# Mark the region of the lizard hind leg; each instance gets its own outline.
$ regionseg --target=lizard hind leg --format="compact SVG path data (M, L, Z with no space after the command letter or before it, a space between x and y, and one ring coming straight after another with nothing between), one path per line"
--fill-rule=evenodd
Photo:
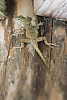
M54 43L55 44L51 43L48 43L46 37L44 35L43 37L39 37L37 38L37 42L44 41L45 44L52 48L54 48L51 46L58 46Z
M51 48L54 48L51 46L58 46L54 43L55 44L51 43L48 43L46 39L46 42L44 39L45 44L47 45Z

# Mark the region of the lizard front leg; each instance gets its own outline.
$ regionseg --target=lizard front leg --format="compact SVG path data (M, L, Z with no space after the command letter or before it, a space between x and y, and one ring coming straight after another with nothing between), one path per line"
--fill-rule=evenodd
M22 38L21 42L21 46L15 46L12 48L16 49L16 48L20 49L20 52L23 47L24 47L24 43L30 43L32 41L30 39L26 38Z

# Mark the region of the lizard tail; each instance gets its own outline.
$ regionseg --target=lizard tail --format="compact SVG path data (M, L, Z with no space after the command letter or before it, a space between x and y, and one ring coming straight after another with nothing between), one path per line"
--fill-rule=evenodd
M46 66L47 68L47 63L44 57L43 56L43 55L39 49L38 46L33 44L33 46L39 55Z

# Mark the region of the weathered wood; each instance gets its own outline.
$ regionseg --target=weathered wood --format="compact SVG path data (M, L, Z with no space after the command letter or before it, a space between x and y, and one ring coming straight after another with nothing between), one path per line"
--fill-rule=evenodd
M17 11L17 15L32 16L33 20L35 17L32 7L33 5L30 6L29 4L32 4L31 0L30 0L28 4L28 0L26 5L25 7L26 0L16 0L16 5L14 1L10 0L8 4L7 2L9 10L7 8L8 16L6 19L7 20L3 22L3 28L1 23L0 27L0 40L2 43L1 42L0 61L2 58L2 54L4 59L0 63L2 66L0 64L0 100L40 100L66 100L67 98L67 71L66 65L67 63L67 45L66 47L67 41L67 23L59 21L57 21L54 19L42 17L38 17L39 22L40 21L43 21L43 26L40 26L39 32L39 36L46 36L49 43L50 42L55 43L59 46L52 48L52 49L44 44L44 42L40 42L39 45L40 50L42 51L43 55L46 59L49 67L49 69L47 69L39 56L35 50L34 55L34 57L28 50L28 45L26 44L21 50L21 52L19 48L13 50L13 46L17 45L20 46L20 38L24 37L22 35L18 35L18 37L9 34L13 34L13 29L15 29L20 28L19 24L13 22L13 19L12 19L16 11ZM30 12L29 6L31 7L31 11ZM27 15L28 13L29 10L29 15ZM24 11L21 10L23 9ZM4 34L5 32L5 36ZM8 3L8 0L7 1ZM15 8L16 7L18 8ZM4 35L1 35L2 34Z
M52 82L53 80L51 87L51 92L49 98L50 96L50 100L56 96L56 100L61 100L59 99L66 100L66 94L67 92L65 88L63 87L67 87L66 80L67 79L66 72L67 68L66 67L66 63L65 56L66 58L65 48L66 50L65 46L66 38L65 40L66 36L65 22L64 22L53 20L53 29L52 40L53 44L54 42L59 46L56 48L52 49L51 56L51 62L50 71L51 75L53 78ZM54 92L54 97L53 95ZM61 94L61 99L60 97Z
M48 17L52 17L58 19L67 21L67 0L34 0L34 11L36 15L38 15Z
M3 18L7 16L5 16L6 12L5 14L6 7L6 3L5 0L0 0L0 20L5 19Z

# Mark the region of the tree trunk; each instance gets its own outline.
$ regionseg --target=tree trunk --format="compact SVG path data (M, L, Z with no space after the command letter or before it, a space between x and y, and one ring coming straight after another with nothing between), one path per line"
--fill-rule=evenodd
M63 21L58 21L54 19L50 18L41 17L37 17L39 23L41 21L43 22L43 26L40 26L39 32L38 36L46 36L48 42L56 43L57 45L57 47L51 48L50 47L45 45L44 42L37 43L39 44L39 48L43 54L43 55L47 62L49 67L49 69L47 69L39 56L35 50L34 52L34 56L29 52L28 48L28 44L26 44L21 50L18 48L14 49L12 48L16 45L20 46L20 38L23 38L23 36L21 35L16 36L11 34L14 34L14 29L16 30L20 28L20 26L16 23L14 23L13 18L15 16L20 15L32 17L34 23L34 19L36 19L36 17L33 12L33 4L31 0L15 0L17 1L11 0L6 0L7 4L7 15L6 19L1 22L0 23L0 64L0 100L66 100L67 98L67 71L66 73L67 67L67 45L66 47L67 39L67 23Z

